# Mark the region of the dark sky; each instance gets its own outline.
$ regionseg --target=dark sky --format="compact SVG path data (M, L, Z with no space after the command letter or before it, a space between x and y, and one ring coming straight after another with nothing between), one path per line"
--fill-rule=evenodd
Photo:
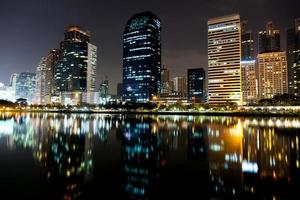
M98 84L106 75L110 81L110 93L116 93L116 83L121 81L122 69L122 33L128 19L135 13L149 10L155 13L162 21L162 61L171 71L171 76L186 74L186 68L202 67L207 69L207 20L210 18L238 12L243 20L247 19L249 28L256 32L264 28L266 21L272 20L282 32L288 27L292 26L294 18L300 17L300 0L192 0L112 0L106 1L95 0L0 0L0 65L1 69L0 82L8 83L10 74L15 72L30 71L34 72L41 57L46 55L51 48L57 48L63 36L66 26L74 24L79 25L92 32L92 43L98 46L98 64L97 74ZM285 44L283 33L282 35L282 44Z

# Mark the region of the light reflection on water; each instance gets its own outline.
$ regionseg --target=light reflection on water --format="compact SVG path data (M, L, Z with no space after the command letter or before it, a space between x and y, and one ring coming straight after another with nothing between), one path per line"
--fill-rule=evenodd
M58 114L53 113L49 114L25 113L20 114L2 113L0 117L0 163L5 160L8 168L0 168L1 188L15 186L7 190L16 192L22 189L19 179L31 181L26 171L22 172L19 177L9 180L10 175L5 176L7 169L14 168L14 163L9 160L20 160L20 155L12 152L31 152L34 164L42 172L36 180L36 186L30 192L19 193L28 197L32 195L52 199L87 199L95 195L102 197L118 197L124 199L158 199L199 197L210 199L255 198L286 198L294 192L299 185L300 175L300 152L299 135L300 123L298 118L247 118L216 116L148 116L134 115L130 116L120 115ZM3 159L7 153L10 159ZM15 173L11 170L8 174Z

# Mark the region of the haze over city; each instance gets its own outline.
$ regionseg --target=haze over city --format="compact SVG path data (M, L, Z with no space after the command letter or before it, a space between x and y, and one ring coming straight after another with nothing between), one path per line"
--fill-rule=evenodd
M116 93L116 84L122 80L122 35L127 21L133 14L149 10L156 14L162 21L162 64L169 68L172 76L186 74L186 68L202 67L207 70L207 19L238 12L243 20L248 20L248 28L252 30L256 41L258 31L265 29L266 22L272 20L277 28L281 30L281 45L285 51L285 32L286 28L293 26L294 19L298 17L299 13L300 2L296 0L291 0L284 2L277 0L273 1L261 0L246 1L226 0L221 3L217 0L207 1L171 1L167 0L161 1L118 1L114 0L110 1L61 1L57 0L49 1L27 1L3 0L0 7L1 40L0 53L0 64L2 71L0 75L0 81L8 84L10 75L24 71L35 72L41 58L46 55L50 49L59 47L59 43L63 40L63 33L68 25L79 25L93 33L90 41L98 47L97 80L97 89L100 82L107 76L110 82L110 93Z

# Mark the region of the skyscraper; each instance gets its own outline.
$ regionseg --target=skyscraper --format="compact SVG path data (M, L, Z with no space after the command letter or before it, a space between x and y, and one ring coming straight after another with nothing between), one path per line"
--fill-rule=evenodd
M105 80L101 82L99 89L99 93L100 101L101 104L106 104L107 100L108 100L109 90L109 82L106 78Z
M149 101L153 97L157 95L160 89L161 51L161 23L159 18L154 14L148 11L147 12L139 13L132 16L128 21L123 34L123 100L145 102Z
M60 51L57 49L52 49L48 54L46 57L46 70L45 79L46 83L45 94L45 100L46 104L50 104L51 102L51 96L55 94L56 90L55 83L55 67L59 59Z
M259 36L258 41L259 48L258 52L260 53L269 52L280 51L280 31L275 29L275 28L272 21L271 21L266 24L266 30L262 31L259 32Z
M14 73L13 73L10 78L10 82L9 85L11 88L15 96L16 91L16 87L17 79L19 75L20 74ZM15 97L14 95L14 99L15 101Z
M170 73L169 69L165 68L164 66L161 70L161 87L160 94L166 95L171 93Z
M122 83L118 83L117 86L117 98L120 99L122 98L122 94L123 90L122 92L123 84Z
M257 88L256 71L254 53L254 41L252 33L253 32L249 30L248 31L246 26L248 22L242 22L242 36L241 34L242 42L241 46L242 50L241 58L242 72L242 87L243 99L244 103L248 103L256 101L257 95Z
M35 96L34 103L41 105L47 104L45 97L46 97L46 84L47 86L46 77L47 70L46 66L46 62L47 58L46 57L42 57L39 64L38 64L36 72L36 79Z
M259 98L262 99L270 99L274 97L274 95L279 94L283 94L288 92L287 69L287 65L286 56L285 52L271 52L267 53L264 53L258 54L258 72Z
M21 98L27 99L27 101L31 104L34 97L36 84L36 75L33 73L25 72L23 72L19 74L16 81L16 90L15 97L16 99Z
M295 95L300 96L300 18L296 18L298 19L295 19L294 28L291 28L287 30L287 54L288 72L289 92L290 94L294 94Z
M60 48L60 52L61 52L59 61L55 67L55 78L56 92L61 92L63 102L65 98L69 104L75 104L85 102L90 103L94 102L88 102L90 93L95 91L96 83L96 74L97 52L97 47L91 44L90 41L91 33L82 29L81 27L75 26L69 26L65 32L64 41L61 42Z
M197 102L204 102L205 98L204 93L205 73L206 72L202 69L204 68L196 68L192 69L188 69L188 98L190 101Z
M176 94L175 95L179 97L186 97L187 95L187 82L186 77L180 76L176 77L174 77L173 80L173 90Z
M229 102L240 104L242 103L241 78L241 38L240 17L237 13L232 15L209 19L208 24L208 82L209 104L220 104L231 103Z

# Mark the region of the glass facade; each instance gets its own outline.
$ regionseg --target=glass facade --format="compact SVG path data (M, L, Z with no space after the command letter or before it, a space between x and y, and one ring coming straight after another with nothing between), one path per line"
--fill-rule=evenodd
M129 19L125 28L123 36L123 100L128 101L133 101L146 102L158 94L160 87L161 54L161 23L157 16L150 12L145 12L143 13L136 14Z
M245 104L255 102L257 98L257 88L256 73L256 69L254 53L254 41L252 31L248 30L247 29L247 22L243 22L241 28L242 26L242 33L241 37L242 39L241 50L242 52L241 56L242 74L242 86L243 100Z
M242 104L241 72L241 39L240 16L237 14L227 16L211 19L208 22L208 82L209 104L222 104L233 103Z
M66 91L71 92L85 92L92 89L89 88L95 87L96 83L95 72L96 68L97 48L89 43L91 34L77 26L71 26L66 30L65 35L64 41L61 42L60 51L61 49L60 57L59 61L55 67L55 76L56 92L62 92Z
M205 70L204 72L203 68L196 68L194 69L188 69L188 97L190 101L197 102L202 102L205 100L204 96L204 92L205 74Z
M295 27L287 30L287 53L288 73L289 89L289 93L298 96L300 96L300 18L295 19Z
M280 32L279 30L275 30L274 27L273 22L268 22L266 26L266 30L264 31L260 31L259 34L259 42L258 40L259 48L259 53L269 52L280 51Z
M25 72L23 72L19 74L16 81L16 94L15 92L16 99L21 98L27 99L28 102L31 103L34 97L36 85L36 75L33 73Z

